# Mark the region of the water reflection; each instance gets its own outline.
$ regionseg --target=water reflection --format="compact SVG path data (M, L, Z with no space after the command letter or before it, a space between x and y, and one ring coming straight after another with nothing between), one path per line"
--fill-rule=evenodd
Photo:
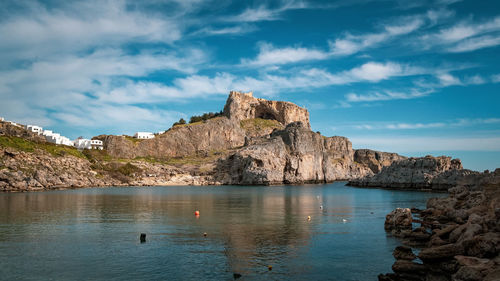
M383 232L383 218L388 211L400 206L423 206L427 198L436 194L349 188L342 183L319 186L256 187L172 187L85 189L34 193L0 194L0 260L3 266L0 273L13 279L36 279L41 276L58 279L69 279L73 276L103 280L118 279L231 279L233 271L251 279L294 279L339 278L343 280L372 280L380 272L388 271L392 262L391 251L397 242ZM147 243L139 244L139 235L147 232ZM202 213L199 217L193 216L196 209ZM267 265L273 265L273 270L269 271Z

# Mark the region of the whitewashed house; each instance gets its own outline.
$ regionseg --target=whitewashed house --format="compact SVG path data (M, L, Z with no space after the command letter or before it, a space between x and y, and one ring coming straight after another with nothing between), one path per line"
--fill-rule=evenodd
M0 122L4 122L2 121L6 120L2 117L0 117Z
M43 130L43 131L42 135L45 136L49 136L53 134L53 131L51 130Z
M43 128L39 126L33 125L26 125L25 127L27 131L38 134L39 135L43 133Z
M155 137L153 133L149 132L136 132L134 136L134 138L141 139L151 139Z
M87 139L79 138L74 141L74 145L77 149L81 150L86 149L92 149L91 142L91 140Z
M91 139L91 145L92 149L96 149L103 150L103 141L99 140L97 140L93 139L92 141Z

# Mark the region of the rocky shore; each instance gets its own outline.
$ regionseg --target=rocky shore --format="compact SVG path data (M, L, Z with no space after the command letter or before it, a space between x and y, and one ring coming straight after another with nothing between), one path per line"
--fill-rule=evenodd
M487 281L500 280L500 168L494 172L469 175L458 185L449 190L449 197L429 199L426 210L408 209L396 209L386 216L385 229L401 239L406 246L400 246L396 248L393 254L396 260L392 267L394 273L382 274L378 277L380 281L443 281L447 280L460 281Z

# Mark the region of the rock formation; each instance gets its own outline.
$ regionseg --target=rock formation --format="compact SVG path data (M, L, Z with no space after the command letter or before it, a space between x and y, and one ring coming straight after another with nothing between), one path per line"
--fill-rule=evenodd
M321 183L354 178L373 173L368 167L353 162L353 152L350 141L343 137L325 137L318 133L312 132L307 126L300 122L290 123L284 130L276 130L269 136L251 140L247 145L220 163L218 168L219 172L219 181L225 184L260 184Z
M253 92L243 93L231 91L225 106L224 107L224 115L228 117L229 119L237 122L248 119L253 119L257 118L264 119L276 120L285 126L293 122L302 122L304 126L310 129L309 114L306 109L289 102L279 101L272 101L253 97Z
M468 175L476 173L468 170L463 170L460 159L452 159L444 156L438 157L426 156L426 157L402 159L394 161L390 166L383 167L379 173L366 177L350 181L349 185L365 187L382 187L391 188L414 189L429 189L445 191L449 188L455 185L462 179Z
M379 173L383 167L390 166L393 162L406 159L407 157L402 156L396 153L392 153L376 151L367 149L357 149L354 153L354 161L365 165L369 167L372 171L375 174Z
M97 138L103 140L105 149L114 157L132 159L138 157L152 157L161 159L171 157L182 157L199 153L204 153L214 150L225 150L243 146L246 137L251 137L267 135L271 132L267 127L260 130L247 130L251 122L244 122L248 120L262 119L279 122L271 125L274 128L281 128L292 122L301 121L309 128L309 114L307 110L289 102L271 101L253 97L251 93L243 93L232 91L227 100L224 110L224 116L211 119L201 122L175 126L163 134L157 136L153 139L137 140L124 136L101 136Z
M427 203L427 210L413 210L422 217L419 221L421 228L401 230L398 237L402 237L405 244L412 244L417 233L420 238L420 245L425 246L418 255L413 254L412 248L403 246L397 247L393 254L396 260L392 268L394 273L379 275L379 281L402 281L406 280L419 281L439 280L468 281L487 281L500 280L500 168L493 173L475 174L464 177L467 184L454 187L450 189L450 196L446 198L432 198ZM392 223L388 215L388 224Z

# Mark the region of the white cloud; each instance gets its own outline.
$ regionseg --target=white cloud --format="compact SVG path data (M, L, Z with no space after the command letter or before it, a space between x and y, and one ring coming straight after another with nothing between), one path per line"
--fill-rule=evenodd
M427 96L434 92L432 90L428 90L424 91L415 89L412 89L407 92L395 92L391 91L379 92L370 93L370 94L361 95L354 93L350 93L345 96L347 102L355 103L356 102L367 102L380 101L397 100L401 100L418 98Z
M467 52L485 48L492 47L500 45L500 36L480 36L482 37L477 37L465 40L447 49L448 52L456 53L463 52Z
M349 76L351 76L355 79L372 81L373 82L377 82L381 80L387 79L394 76L398 76L403 74L403 69L400 64L392 63L387 63L383 64L379 63L370 62L362 65L361 67L355 68L348 72Z
M125 1L80 1L69 3L58 8L48 9L41 5L32 4L25 9L23 14L14 13L4 18L0 24L0 44L1 58L5 60L15 58L28 59L45 58L49 56L70 54L96 47L115 47L125 43L134 41L171 43L181 38L181 31L176 21L163 17L155 16L139 11L130 9Z
M420 37L419 44L423 44L426 48L439 47L446 52L467 52L489 47L500 45L500 37L496 34L500 29L500 17L497 17L481 23L476 23L468 21L465 21L448 28L444 28L437 32L432 34L428 34Z
M462 82L456 77L448 73L442 73L444 74L439 74L437 77L443 87L462 84Z
M281 19L281 15L285 12L290 10L303 9L309 8L309 6L306 2L300 1L288 0L286 1L281 1L279 7L271 8L266 5L261 5L257 7L246 8L243 12L237 15L225 17L221 20L231 22L250 22L269 21L273 21Z
M402 137L398 135L393 136L375 137L352 137L350 138L355 148L363 148L368 147L372 149L384 151L409 152L418 152L425 151L429 152L436 151L500 151L500 137L415 137Z
M384 26L384 30L378 33L372 33L360 35L353 35L349 33L342 37L329 42L332 54L337 55L350 55L371 47L398 36L408 34L415 31L424 25L424 21L421 17L416 17L404 24L399 23L392 25L388 25Z
M449 128L466 127L484 125L491 125L500 124L500 118L478 118L474 119L466 118L456 119L456 120L436 122L426 123L414 123L392 122L370 122L362 124L358 124L338 125L340 127L349 128L353 128L359 130L415 130L422 129L445 128Z
M496 74L491 76L491 81L494 83L500 83L500 74Z
M259 43L259 53L256 58L252 60L246 59L242 59L241 64L244 66L253 66L276 65L300 62L302 61L321 60L327 58L329 54L320 50L304 48L305 47L295 47L275 48L272 44L266 43Z

